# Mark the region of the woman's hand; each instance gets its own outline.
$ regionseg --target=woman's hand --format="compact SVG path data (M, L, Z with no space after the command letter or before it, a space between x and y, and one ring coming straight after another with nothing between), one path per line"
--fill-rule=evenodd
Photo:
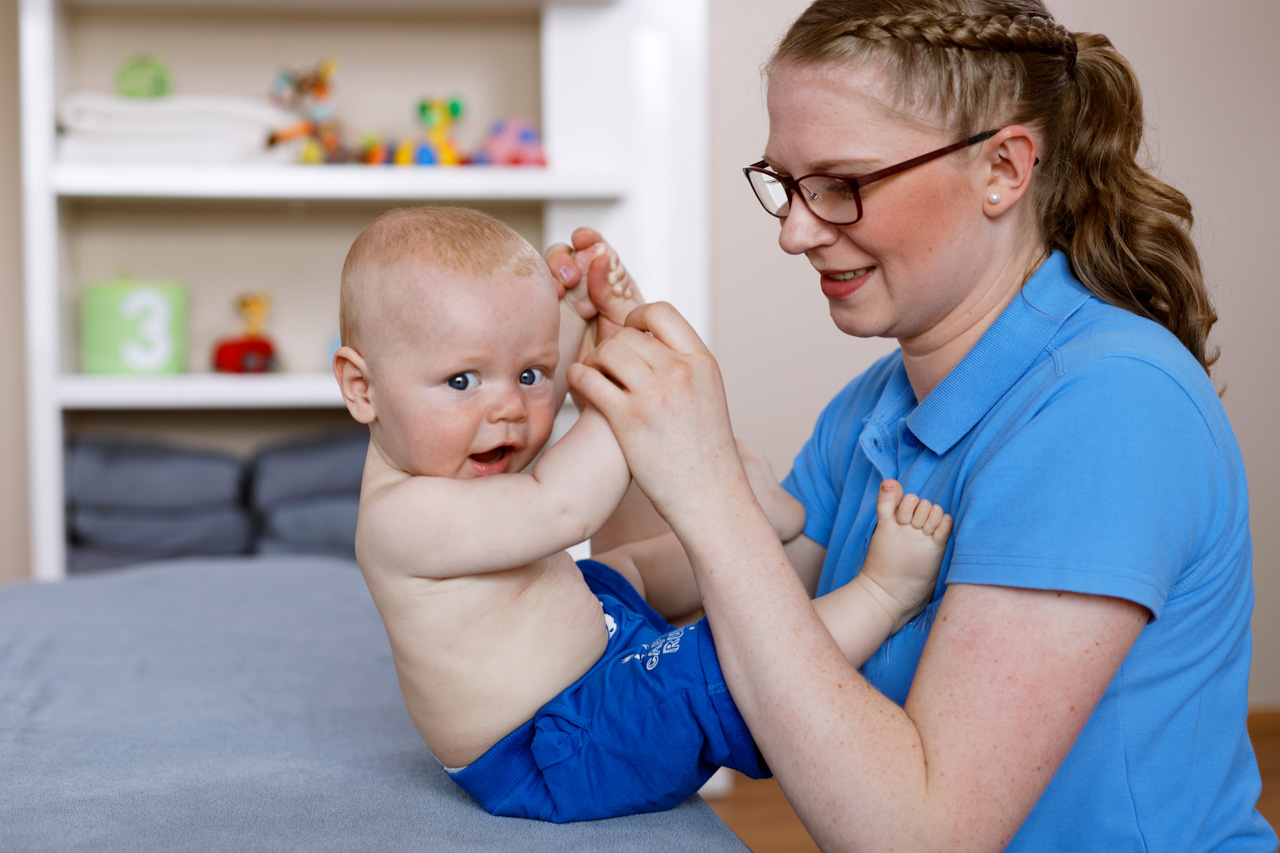
M676 530L695 524L702 513L733 512L730 507L742 498L738 494L727 504L715 496L727 497L733 489L745 489L747 498L754 505L733 436L721 376L716 361L691 326L671 305L659 302L636 307L626 318L626 326L569 369L570 385L606 416L624 451L636 482Z

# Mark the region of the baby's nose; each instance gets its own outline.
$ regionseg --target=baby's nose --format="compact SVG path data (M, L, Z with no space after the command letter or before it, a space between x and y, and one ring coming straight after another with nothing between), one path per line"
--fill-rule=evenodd
M490 409L490 421L513 420L523 420L527 413L524 397L516 388L499 392Z

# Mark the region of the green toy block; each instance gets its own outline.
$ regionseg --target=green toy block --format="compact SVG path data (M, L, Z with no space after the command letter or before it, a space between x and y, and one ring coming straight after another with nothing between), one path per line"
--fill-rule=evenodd
M82 300L82 355L84 372L94 374L153 374L182 373L185 367L187 343L187 291L180 283L166 281L115 280L87 285Z

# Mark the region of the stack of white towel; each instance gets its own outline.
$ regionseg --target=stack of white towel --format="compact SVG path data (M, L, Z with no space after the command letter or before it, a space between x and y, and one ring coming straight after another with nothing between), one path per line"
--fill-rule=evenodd
M296 122L298 116L261 98L207 95L172 95L151 99L129 98L103 94L83 93L65 97L57 112L60 127L59 154L62 162L89 163L144 163L201 164L269 162L296 162L298 158L295 144L266 145L271 133Z

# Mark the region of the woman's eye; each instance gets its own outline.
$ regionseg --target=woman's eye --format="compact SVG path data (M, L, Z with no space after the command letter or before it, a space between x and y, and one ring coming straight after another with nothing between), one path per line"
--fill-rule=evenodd
M850 185L846 182L832 179L825 186L821 187L820 192L827 194L833 199L846 200L851 197L852 193Z
M529 368L522 372L519 378L520 384L528 386L536 384L544 379L544 373L541 369L535 368Z
M450 377L447 381L447 385L452 388L460 391L469 390L479 385L479 379L477 374L473 372L467 372Z

